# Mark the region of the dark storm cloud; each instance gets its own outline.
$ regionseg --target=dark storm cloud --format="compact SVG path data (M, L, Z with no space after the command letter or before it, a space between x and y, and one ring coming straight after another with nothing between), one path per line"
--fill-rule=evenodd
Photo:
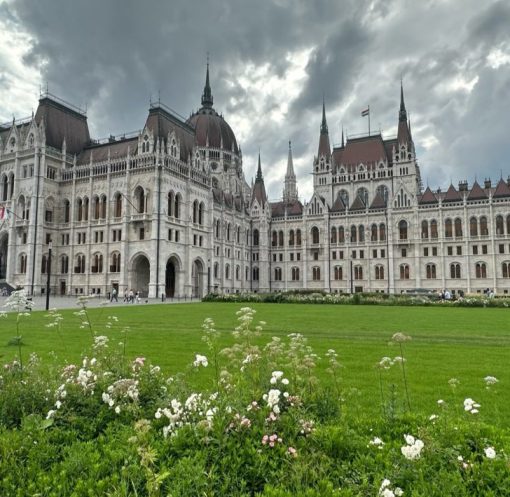
M95 137L139 129L144 123L150 97L160 99L186 117L199 106L204 79L206 52L211 53L211 79L216 108L230 121L238 117L250 126L240 134L247 180L254 175L259 147L270 197L277 197L281 192L289 139L292 143L300 190L309 196L311 163L317 150L322 98L325 94L331 142L339 142L342 123L350 134L366 131L367 120L360 118L360 110L369 103L372 111L372 130L396 131L400 78L404 78L406 97L423 172L432 185L445 185L450 180L473 179L475 174L510 174L506 158L510 89L510 63L494 69L487 64L487 56L493 49L510 50L508 27L510 23L510 6L506 0L481 2L474 0L409 2L404 0L322 0L318 1L184 0L136 2L132 0L44 1L16 0L0 6L2 18L28 32L34 41L24 63L43 68L42 81L48 81L50 91L78 105L88 105L90 126ZM306 50L310 52L300 93L289 98L289 107L283 120L272 120L267 117L282 104L277 95L257 93L239 83L250 67L268 67L268 72L283 79L292 64L287 55ZM477 81L470 91L455 86Z

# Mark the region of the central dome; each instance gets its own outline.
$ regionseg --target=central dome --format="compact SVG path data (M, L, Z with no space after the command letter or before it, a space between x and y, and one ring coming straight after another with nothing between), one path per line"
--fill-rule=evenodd
M213 109L213 98L209 82L209 67L207 64L206 81L202 98L202 107L188 119L187 123L195 128L195 134L198 145L202 147L209 146L209 147L232 151L238 154L238 147L235 135L228 123Z

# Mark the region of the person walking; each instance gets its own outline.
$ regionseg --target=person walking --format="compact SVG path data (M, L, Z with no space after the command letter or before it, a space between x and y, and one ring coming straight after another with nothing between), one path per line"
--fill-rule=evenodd
M112 289L110 302L113 302L115 299L115 302L118 302L117 290L115 287Z
M132 288L129 292L129 298L128 302L131 303L135 302L134 301L134 293Z

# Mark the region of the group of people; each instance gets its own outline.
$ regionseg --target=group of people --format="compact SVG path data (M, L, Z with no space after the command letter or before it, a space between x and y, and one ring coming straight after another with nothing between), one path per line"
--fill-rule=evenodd
M123 302L126 303L140 303L141 301L140 292L138 291L134 292L133 288L128 291L127 286L124 291L124 295ZM116 301L114 302L118 302L118 293L116 288L113 288L111 292L110 301L111 302Z
M447 289L443 289L438 292L439 298L444 301L449 301L454 299L454 295ZM464 297L464 295L465 295L463 290L458 290L457 295L457 299L461 301Z

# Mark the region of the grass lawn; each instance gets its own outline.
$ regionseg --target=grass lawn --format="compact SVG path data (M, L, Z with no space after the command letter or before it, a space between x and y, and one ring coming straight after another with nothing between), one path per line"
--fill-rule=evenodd
M441 397L461 409L464 398L471 397L481 403L480 415L485 421L506 426L510 423L509 387L510 383L509 359L510 355L509 309L417 307L406 307L282 304L251 304L257 310L256 319L267 322L259 342L264 345L273 336L283 336L293 332L303 333L320 357L330 348L335 348L344 367L341 374L346 396L354 396L358 401L346 403L369 411L380 409L379 373L373 366L383 357L401 355L398 346L388 344L393 333L400 331L412 336L412 341L404 344L412 407L431 414L437 411L436 401ZM222 303L118 306L114 308L90 309L89 314L96 333L110 336L114 344L121 340L121 327L130 326L126 348L130 356L145 356L169 375L183 370L193 361L195 353L207 354L206 346L201 340L201 324L206 317L211 317L224 336L225 346L232 342L230 334L236 324L236 312L242 305ZM43 326L48 322L44 312L34 312L30 317L22 318L20 333L23 337L25 358L35 350L45 361L54 354L60 363L77 361L91 344L90 331L79 328L80 320L70 311L62 311L64 318L61 339L55 329ZM8 346L8 341L16 334L14 314L0 321L0 353L5 363L17 354L17 347ZM401 391L401 373L395 368L383 373L385 389L393 381ZM495 389L487 391L483 379L488 374L500 379ZM119 323L109 330L105 328L107 317L112 314L119 318ZM447 384L453 376L461 382L454 393ZM319 374L326 377L323 369Z

